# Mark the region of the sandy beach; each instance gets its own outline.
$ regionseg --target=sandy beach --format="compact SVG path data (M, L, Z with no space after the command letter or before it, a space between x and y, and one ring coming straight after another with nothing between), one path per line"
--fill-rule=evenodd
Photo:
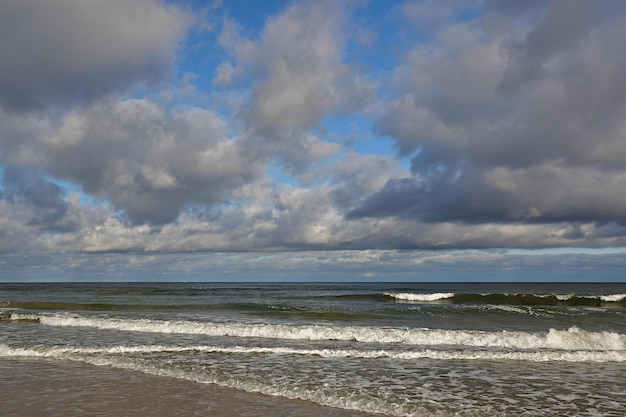
M297 283L204 283L66 283L44 284L0 285L0 347L0 417L234 416L274 417L363 416L367 413L388 416L490 417L497 416L625 416L626 328L624 321L626 284L612 284L436 283Z
M307 402L255 394L208 384L202 384L169 377L149 375L144 373L85 364L71 361L61 362L41 359L33 360L14 360L0 359L0 394L1 414L5 417L52 417L59 416L103 417L138 416L145 417L200 416L223 417L260 417L264 416L287 417L366 417L372 415L359 412L326 407Z

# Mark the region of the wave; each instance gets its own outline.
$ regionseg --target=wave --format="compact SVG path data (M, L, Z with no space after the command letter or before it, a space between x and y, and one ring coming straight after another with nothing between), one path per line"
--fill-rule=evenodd
M281 383L274 383L252 378L223 376L218 373L196 372L192 370L169 366L165 367L156 363L147 363L143 361L137 361L122 355L77 356L76 352L63 348L39 348L33 349L15 348L0 343L0 357L42 357L77 361L99 366L104 366L141 372L148 374L170 377L202 383L214 384L235 389L272 396L308 401L322 405L337 408L384 415L403 416L418 416L434 415L429 411L424 409L420 406L403 403L399 404L384 398L379 398L369 395L365 392L356 393L351 390L314 386L308 387L291 383L287 380Z
M131 309L148 309L152 306L134 306L106 303L82 303L60 302L32 301L33 302L15 301L2 301L0 304L0 308L11 308L27 310L38 310L61 311L119 311Z
M254 316L263 315L281 317L291 317L314 320L354 320L375 317L375 314L370 314L335 311L319 311L297 306L261 303L229 303L209 305L203 304L160 305L152 304L125 304L91 303L45 302L40 301L32 302L20 302L2 301L0 305L0 322L5 320L11 315L10 311L21 310L43 312L43 311L54 312L70 311L72 312L89 311L93 312L158 311L237 311L250 314ZM30 319L21 319L25 321L38 321L38 317Z
M14 347L4 344L0 344L0 357L46 357L68 359L79 359L95 355L129 355L140 354L196 352L205 353L280 355L316 356L326 358L347 358L370 359L386 358L404 360L434 359L439 360L508 360L538 362L551 362L555 361L572 362L626 362L626 351L594 351L590 350L574 351L545 350L523 351L461 349L455 350L427 349L403 350L390 350L386 349L374 350L344 349L303 349L287 347L214 346L210 345L183 346L151 345L102 347L89 348L85 347Z
M134 332L173 334L190 334L220 337L257 338L293 340L322 341L351 341L369 343L414 345L415 346L453 346L483 348L580 350L597 351L615 351L626 350L626 335L613 332L591 332L572 327L567 330L552 329L543 333L533 333L517 331L507 331L493 332L470 330L452 330L417 328L396 328L390 327L356 326L261 324L208 322L177 320L125 319L104 318L58 314L32 314L12 313L9 320L22 320L37 321L43 325L63 327L88 327L98 329Z
M0 309L13 309L28 310L51 311L180 311L211 310L228 310L233 309L245 311L261 312L268 309L269 306L263 304L243 303L232 303L208 305L204 304L130 304L108 303L82 303L55 301L0 301Z
M517 294L495 293L486 294L470 293L384 293L384 296L391 298L397 301L409 302L463 304L483 304L506 305L539 306L588 306L592 307L609 306L619 306L626 307L626 294L590 295L566 294Z
M426 302L435 301L453 298L456 295L453 293L438 293L426 294L404 293L384 293L384 295L400 300L411 301L417 301L419 302L424 301Z
M609 295L603 295L598 297L603 301L608 302L621 302L625 300L626 300L626 294L613 294Z
M434 304L519 306L531 307L552 306L612 307L626 307L626 294L587 295L571 294L553 294L461 293L445 292L423 293L401 292L385 292L370 294L353 294L334 296L343 299L365 299L375 302L394 302ZM10 309L48 311L185 311L234 310L253 314L286 315L300 316L304 318L335 319L355 319L368 317L350 312L330 311L313 311L298 305L263 303L232 303L210 304L203 303L193 304L154 304L83 303L56 301L0 301L0 309Z

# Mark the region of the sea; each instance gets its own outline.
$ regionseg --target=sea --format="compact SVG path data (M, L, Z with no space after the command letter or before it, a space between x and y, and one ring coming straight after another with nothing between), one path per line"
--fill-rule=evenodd
M0 360L17 361L78 362L121 372L130 371L225 387L265 395L301 400L325 406L387 416L626 416L626 283L367 283L0 283Z

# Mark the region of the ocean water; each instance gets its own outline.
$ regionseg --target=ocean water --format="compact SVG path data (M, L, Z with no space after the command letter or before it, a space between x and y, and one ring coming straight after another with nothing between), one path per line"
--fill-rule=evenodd
M323 405L391 416L626 416L626 284L362 283L101 283L51 284L0 284L0 359L75 361L116 369L132 370L287 398L299 399Z

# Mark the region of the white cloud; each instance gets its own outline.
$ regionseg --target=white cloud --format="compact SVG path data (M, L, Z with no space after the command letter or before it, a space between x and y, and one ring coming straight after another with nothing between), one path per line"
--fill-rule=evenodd
M346 10L341 2L326 1L322 2L305 1L292 4L282 14L268 19L258 40L251 40L241 35L235 23L227 19L220 41L230 52L236 62L235 67L226 62L220 65L216 82L230 81L245 74L253 79L251 101L242 113L248 133L249 146L253 146L260 152L279 154L293 166L305 163L294 159L297 155L288 149L307 147L310 142L309 129L317 128L325 116L362 109L372 96L372 88L368 82L344 62L343 55L346 36L343 30L347 17Z

